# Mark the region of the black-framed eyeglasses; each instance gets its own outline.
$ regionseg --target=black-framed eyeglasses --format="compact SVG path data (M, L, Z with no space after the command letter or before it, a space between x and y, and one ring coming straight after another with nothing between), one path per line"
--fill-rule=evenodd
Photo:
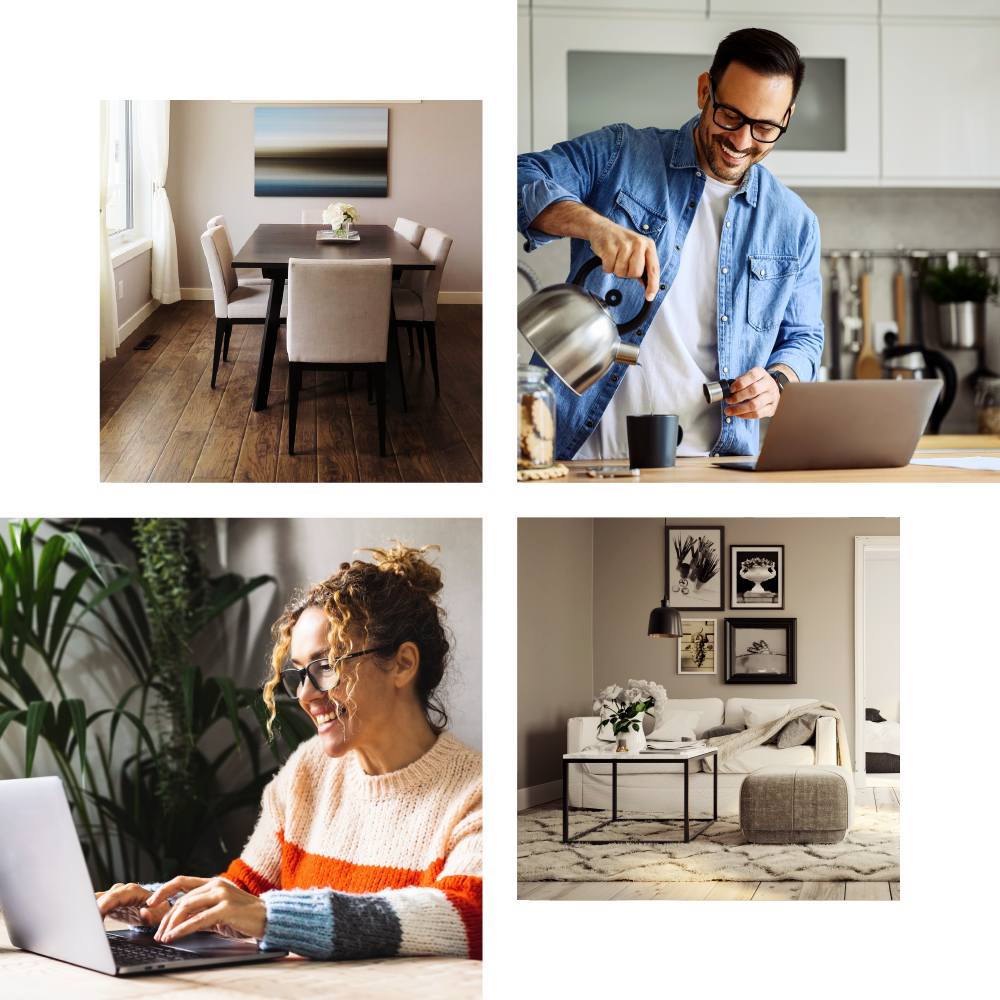
M750 125L752 137L757 141L765 143L773 143L783 134L787 131L787 124L783 126L769 121L751 119L736 110L717 103L714 96L714 86L711 76L709 76L709 96L714 108L713 120L716 125L728 131L735 131L740 129L745 125ZM782 119L787 120L791 109L791 104Z
M369 654L389 650L393 647L382 646L351 653L334 659L332 665L328 657L323 657L310 662L303 668L288 667L281 671L280 678L287 693L294 698L298 698L301 689L308 677L318 692L326 692L336 687L340 679L340 665L347 660Z

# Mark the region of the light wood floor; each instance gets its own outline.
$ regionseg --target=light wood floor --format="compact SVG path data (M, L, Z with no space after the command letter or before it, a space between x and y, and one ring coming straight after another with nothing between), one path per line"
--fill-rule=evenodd
M694 882L547 882L518 882L518 899L541 900L720 900L775 901L844 900L898 901L900 897L900 882L856 882L846 881L824 882L736 882L728 881ZM867 788L856 792L856 804L876 808L881 812L900 812L899 788ZM563 808L560 799L519 812L524 815L537 811Z
M408 407L404 415L388 404L386 458L379 457L376 409L368 404L364 374L355 374L353 390L348 391L344 372L304 373L299 403L295 456L288 455L287 359L283 325L279 332L267 409L256 413L251 410L263 324L234 326L227 363L221 363L214 391L210 385L216 323L212 302L187 300L159 308L119 347L116 357L101 363L101 481L282 482L389 482L412 481L478 482L482 480L482 307L478 305L439 305L436 323L441 396L435 396L429 360L422 367L417 350L410 359L405 334L399 334ZM149 333L157 333L161 339L148 351L134 351L132 346Z

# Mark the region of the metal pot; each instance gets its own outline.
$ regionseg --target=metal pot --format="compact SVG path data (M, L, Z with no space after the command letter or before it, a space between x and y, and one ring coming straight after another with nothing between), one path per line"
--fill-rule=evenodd
M978 304L973 301L938 303L939 323L939 337L941 346L948 348L974 348L978 345L976 314Z
M571 283L550 286L535 293L519 304L517 324L520 332L545 363L569 389L579 396L600 379L614 363L638 364L639 346L621 342L621 336L635 330L645 322L653 308L654 302L646 301L638 315L628 322L616 324L608 306L618 306L622 300L621 292L614 288L606 294L603 301L582 287L587 276L602 263L596 255L582 266Z

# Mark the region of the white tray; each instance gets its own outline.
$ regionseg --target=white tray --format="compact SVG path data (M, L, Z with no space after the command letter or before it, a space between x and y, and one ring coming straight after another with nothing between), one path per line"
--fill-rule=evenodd
M360 234L356 230L346 237L337 237L332 230L322 230L316 232L316 240L319 242L329 243L348 242L360 242Z

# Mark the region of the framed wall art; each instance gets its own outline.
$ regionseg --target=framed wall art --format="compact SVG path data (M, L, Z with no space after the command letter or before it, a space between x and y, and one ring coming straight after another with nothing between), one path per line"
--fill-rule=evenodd
M666 562L667 600L672 608L683 611L725 611L724 571L724 530L722 526L668 527L666 533Z
M746 608L764 610L784 610L784 545L730 545L730 608L734 610Z
M678 639L678 674L687 675L716 674L722 653L718 627L718 618L690 618L682 617L683 636Z
M725 683L752 684L796 684L796 618L725 618L726 671Z

